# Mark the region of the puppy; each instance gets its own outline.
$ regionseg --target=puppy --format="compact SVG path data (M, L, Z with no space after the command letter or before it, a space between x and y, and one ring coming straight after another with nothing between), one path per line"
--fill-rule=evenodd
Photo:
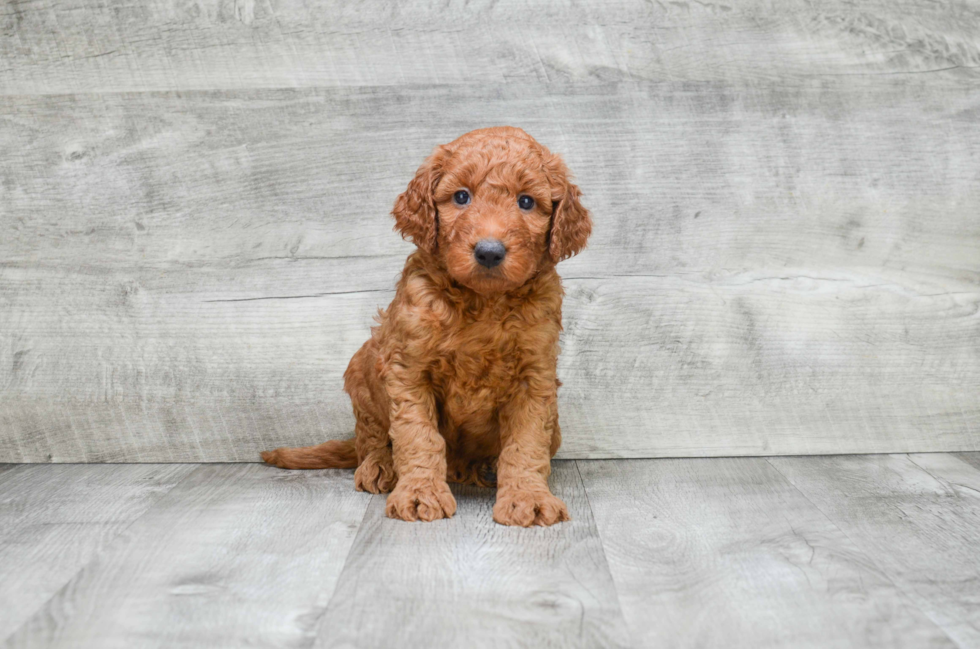
M395 228L418 247L408 258L391 305L379 314L370 338L353 357L344 376L356 419L354 439L301 448L281 448L261 454L266 463L289 469L355 468L355 488L373 493L389 492L385 513L394 519L430 521L453 516L457 505L446 481L497 487L494 520L505 525L549 525L570 519L565 504L549 490L550 461L562 441L558 422L556 370L563 290L555 265L583 249L591 232L591 219L563 161L518 127L478 129L434 150L394 205Z

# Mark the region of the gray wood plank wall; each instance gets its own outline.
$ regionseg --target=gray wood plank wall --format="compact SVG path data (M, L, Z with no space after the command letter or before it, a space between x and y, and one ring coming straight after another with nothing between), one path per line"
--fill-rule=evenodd
M228 461L253 459L261 448L349 436L353 420L340 378L349 357L365 338L375 309L386 304L409 245L391 232L390 207L432 145L494 123L521 126L568 159L597 222L589 250L561 266L567 290L562 381L563 458L980 450L980 3L738 2L431 3L75 2L8 3L0 17L0 461Z

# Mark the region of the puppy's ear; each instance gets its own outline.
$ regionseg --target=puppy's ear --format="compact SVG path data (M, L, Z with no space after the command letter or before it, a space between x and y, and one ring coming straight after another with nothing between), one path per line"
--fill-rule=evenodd
M395 227L405 239L410 240L421 249L433 254L436 250L438 228L436 208L434 198L434 191L441 176L442 166L449 154L448 150L441 146L436 148L420 167L406 189L396 200L392 213L396 222Z
M581 190L569 181L570 173L559 155L552 155L547 159L546 166L552 189L553 208L549 247L549 253L552 260L557 263L578 253L584 248L591 233L592 223L589 212L580 202Z

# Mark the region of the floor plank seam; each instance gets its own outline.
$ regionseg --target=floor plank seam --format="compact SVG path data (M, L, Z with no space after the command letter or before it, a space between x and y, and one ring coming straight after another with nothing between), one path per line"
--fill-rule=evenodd
M334 604L348 571L353 569L350 562L351 557L355 555L355 550L365 533L365 522L368 516L372 503L378 498L386 498L386 494L372 494L366 501L363 514L359 523L357 532L347 552L343 566L337 578L334 588L327 603L323 608L312 626L313 632L309 644L302 644L304 648L313 647L317 642L321 625Z
M954 495L957 491L951 487L955 487L954 486L980 495L980 491L974 488L945 479L938 477L931 471L921 465L913 459L912 454L906 453L905 456L910 462L942 485ZM947 453L949 457L959 460L954 453ZM965 463L972 468L972 465Z
M817 511L837 530L849 541L856 547L860 546L832 519L828 515L825 511L816 505L809 497L809 496L772 462L770 457L763 457L767 464L771 467L790 485Z
M579 465L582 460L573 460L583 491L598 541L606 571L613 586L613 590L616 597L616 604L624 623L631 646L636 647L635 639L626 617L620 598L619 586L616 582L615 576L610 567L608 558L606 554L606 546L591 502L591 498Z

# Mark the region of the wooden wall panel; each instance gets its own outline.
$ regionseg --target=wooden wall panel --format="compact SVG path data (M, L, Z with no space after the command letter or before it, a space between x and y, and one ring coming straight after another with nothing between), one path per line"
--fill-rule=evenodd
M980 61L980 4L974 0L946 3L870 1L856 5L845 0L742 0L734 2L600 0L533 2L522 0L379 1L183 0L37 0L8 3L0 15L1 94L17 94L342 86L405 86L428 84L503 86L523 80L545 83L599 84L624 80L779 82L851 75L945 72L954 78L973 80Z
M327 5L223 5L146 3L140 10L111 3L13 5L0 19L6 68L0 71L0 441L0 461L215 461L252 459L260 448L348 436L353 425L340 374L391 291L409 246L391 231L390 207L430 148L478 126L519 125L566 157L597 224L587 252L560 266L567 287L561 403L566 457L772 454L980 449L980 84L976 6L855 9L829 2L812 5L583 4L540 12L513 23L526 3L353 11Z

